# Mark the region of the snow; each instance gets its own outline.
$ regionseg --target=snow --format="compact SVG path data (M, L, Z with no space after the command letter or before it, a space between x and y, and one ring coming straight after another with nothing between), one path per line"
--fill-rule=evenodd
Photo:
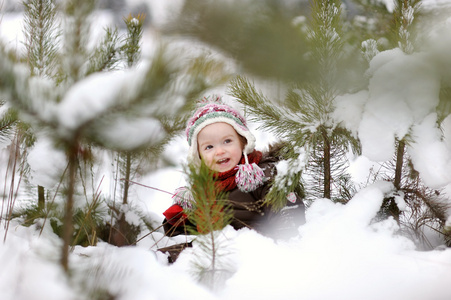
M0 299L50 299L54 300L74 298L74 292L70 289L62 269L55 267L56 263L55 258L59 256L56 246L60 246L60 242L50 230L44 230L42 238L37 238L36 231L19 225L13 222L10 226L11 228L7 238L7 243L3 243L0 247L0 262L2 266L2 271L0 275ZM6 234L2 226L2 237Z
M359 130L359 137L362 142L362 151L365 156L375 161L385 161L390 159L394 152L394 144L395 138L403 139L413 124L419 122L435 109L439 101L439 82L437 69L428 62L426 55L422 53L409 55L405 54L399 49L394 49L381 52L375 56L371 62L368 73L370 77L368 101L365 106ZM401 88L408 86L408 89ZM379 128L378 132L374 128Z
M44 136L38 138L34 146L30 150L28 154L28 162L30 165L31 179L31 183L42 186L49 189L54 188L65 168L67 164L65 155L62 151L55 149L51 140Z
M135 72L129 71L122 72L118 71L117 72L97 73L90 76L73 85L64 98L58 108L55 116L59 116L59 123L69 129L75 129L94 118L110 107L118 104L118 95L127 97L131 91L136 90L134 87L138 85L142 76L138 76Z
M356 138L362 117L362 115L364 106L368 97L368 91L364 90L353 94L347 94L343 96L338 96L335 101L335 108L333 114L333 118L337 124L341 123L340 125L350 131Z
M412 134L415 139L414 144L409 149L413 162L417 169L422 175L423 179L427 185L433 188L440 188L451 182L451 175L448 170L451 170L451 163L450 150L440 137L442 132L435 126L437 119L437 115L434 113L426 117L422 123L414 126L413 125ZM427 155L434 152L434 156Z
M372 300L425 299L444 300L451 299L449 280L451 276L451 249L440 247L427 251L418 250L412 240L397 233L398 225L392 218L377 222L372 221L382 203L383 197L394 190L389 182L377 182L360 190L346 205L334 203L327 199L316 199L306 211L307 223L299 228L299 236L289 240L273 240L246 228L238 231L230 227L224 229L217 235L228 251L224 256L229 273L215 290L210 290L195 280L192 264L200 250L199 245L186 249L174 264L167 264L167 257L155 249L184 241L193 237L167 238L159 231L147 236L145 231L136 246L118 248L106 243L100 243L95 247L76 246L70 256L72 276L66 277L59 265L61 241L53 232L48 222L25 227L16 220L11 221L8 228L1 226L0 236L6 240L0 244L0 300L63 299L89 299L88 295L107 291L119 300L140 299L322 299ZM444 120L441 130L436 126L437 115L433 112L438 102L438 69L433 67L433 60L438 66L445 56L445 48L437 47L435 56L422 53L407 55L396 49L382 52L373 57L368 75L370 79L369 89L337 99L336 122L340 122L361 139L363 146L363 155L352 160L350 169L355 182L364 183L374 163L389 160L394 152L394 138L401 138L410 133L416 140L407 149L426 184L434 188L444 187L451 191L451 116ZM54 116L60 116L61 130L71 130L95 118L115 102L115 96L124 88L129 94L140 73L135 70L131 72L119 72L93 75L73 86L58 106ZM173 202L170 193L185 183L182 167L187 151L187 143L181 135L171 143L164 154L176 166L160 169L140 179L140 183L147 186L131 185L135 192L134 203L148 216L161 224L162 212ZM29 155L33 183L52 188L65 167L63 154L53 148L49 140L40 137ZM155 120L138 120L134 123L116 124L121 130L111 129L117 136L106 136L112 140L122 140L133 146L147 141L161 139L161 129ZM21 18L14 15L4 15L0 35L16 48L18 32L5 30L6 25L13 30ZM266 133L256 132L259 147L271 138ZM103 183L108 197L113 183L111 179ZM169 1L154 1L161 10ZM437 32L438 41L449 46L449 39L440 39L441 35ZM126 217L137 222L135 214L129 210ZM2 164L0 169L4 175L6 165ZM426 1L441 4L445 1ZM387 8L393 1L385 1ZM3 195L6 184L0 190ZM9 224L3 218L2 225ZM281 170L288 169L281 164Z
M448 6L449 4L449 0L422 0L421 3L422 6L427 7L435 7ZM379 2L383 4L389 12L393 12L395 8L395 4L396 0L380 0L376 1Z
M392 219L369 225L370 218L375 215L382 200L383 192L391 188L387 183L379 183L362 191L347 205L335 204L326 199L317 199L307 212L308 223L300 228L301 238L286 242L276 242L247 229L236 231L229 226L222 231L223 239L228 240L229 257L232 261L231 269L235 271L220 290L214 293L193 281L191 261L197 248L185 250L174 265L166 265L164 256L141 246L119 248L103 243L95 247L76 247L71 257L74 268L74 281L81 275L88 291L103 287L121 299L178 299L188 297L199 297L203 299L272 299L276 298L297 299L395 299L449 299L448 279L451 274L450 262L451 250L418 252L408 238L393 234L398 226ZM65 281L55 260L59 244L58 240L47 230L48 237L37 237L36 228L27 229L21 226L13 226L15 232L9 235L6 243L0 247L3 271L0 282L0 299L77 299L70 283Z
M94 282L86 282L89 288L94 289L96 285L107 287L110 292L114 295L120 295L119 299L181 299L185 297L198 297L202 299L214 299L212 294L204 288L197 286L189 276L183 273L174 271L159 262L155 253L150 252L146 249L133 247L125 247L117 249L101 245L97 247L90 247L86 249L77 249L74 254L78 256L75 262L81 270L85 269L89 270L92 265L99 267L101 271L110 276L96 276ZM177 288L173 287L176 282ZM129 285L133 282L133 286Z
M23 25L23 13L13 13L3 14L3 11L0 16L0 24L3 24L0 27L0 35L3 41L7 47L7 49L11 49L20 51L23 50L23 35L22 31Z

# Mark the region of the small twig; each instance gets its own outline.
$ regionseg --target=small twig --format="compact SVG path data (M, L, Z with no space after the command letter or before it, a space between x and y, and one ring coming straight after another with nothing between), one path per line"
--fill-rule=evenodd
M134 243L134 245L148 236L152 234L165 225L168 222L164 223L150 232L143 236ZM175 231L176 227L182 223L184 221L180 219L178 220L177 220L175 224L171 227L171 230L172 232ZM150 248L152 248L158 244L166 236L165 234L162 238L156 241L155 242Z
M148 236L152 234L165 225L163 224L159 226L153 230L143 236L135 241L133 244L134 245L135 245L142 240ZM151 248L156 245L156 243L151 247ZM159 242L161 240L160 238ZM158 244L158 241L157 242Z
M125 179L126 178L122 178L119 180L123 181L127 181L131 183L135 184L148 188L165 193L170 195L174 197L176 194L160 189L142 184L134 181ZM152 234L165 225L163 224L161 225L152 231L143 236L134 243L135 244L142 240L148 236ZM175 230L175 229L182 221L183 220L178 220L175 225L171 228L174 232ZM155 242L151 247L152 249L155 245L159 244L157 243L163 239L162 237L161 239Z
M20 134L17 130L16 132L13 146L11 151L13 151L12 155L14 158L12 169L12 178L10 186L10 194L8 197L8 201L6 214L7 216L5 229L5 233L3 242L5 243L7 236L15 202L17 198L23 173L21 169L18 183L17 184L16 192L14 192L15 179L15 175L17 167L17 162L20 158L20 147L19 143L20 139L19 134Z
M42 233L50 213L50 211L53 205L59 191L60 187L62 183L66 172L68 168L68 165L67 165L60 178L60 180L57 187L51 202L47 207L46 215L45 215L43 223L40 231L39 235L40 237Z
M119 174L119 163L117 163L116 166L115 176L114 185L113 202L112 206L108 205L110 208L112 212L111 214L110 223L113 224L114 218L113 213L114 215L115 209L112 208L115 208L116 199L117 185L118 181L116 176L119 176L116 174ZM111 243L111 239L113 232L113 226L110 226L110 228L108 238L108 243ZM120 154L118 152L116 161L119 161Z
M135 184L148 188L162 192L166 193L170 195L174 196L174 194L170 192L163 190L153 187L142 184L131 180L128 180L124 178L120 179L122 181L127 181L131 183Z

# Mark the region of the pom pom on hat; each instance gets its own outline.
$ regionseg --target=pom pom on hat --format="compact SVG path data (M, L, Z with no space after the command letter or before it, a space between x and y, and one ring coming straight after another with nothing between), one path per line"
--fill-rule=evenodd
M247 141L243 151L245 155L251 153L255 147L255 137L249 130L245 118L236 110L230 106L223 103L221 97L217 95L213 95L208 97L204 97L199 103L199 107L198 108L188 122L186 130L187 141L189 145L188 156L188 161L197 165L200 165L200 159L197 144L197 135L202 129L211 124L222 122L231 125L239 135L243 136Z
M253 191L262 185L266 180L265 174L261 168L255 163L249 164L248 158L246 154L244 154L245 160L245 164L238 165L238 170L235 176L235 180L240 191L244 192L248 192Z
M176 189L173 196L173 204L176 204L186 210L192 210L194 207L194 198L189 188L185 187L181 187L177 189Z

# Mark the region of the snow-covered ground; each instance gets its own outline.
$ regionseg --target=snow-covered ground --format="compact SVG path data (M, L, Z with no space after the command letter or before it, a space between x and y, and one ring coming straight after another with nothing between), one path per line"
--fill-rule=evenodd
M166 256L154 250L161 247L185 241L191 237L166 238L160 231L145 237L136 246L119 248L102 242L95 247L76 247L69 258L73 273L71 278L66 277L59 265L61 243L46 222L41 235L39 226L24 227L13 220L6 229L6 222L0 223L0 237L6 240L0 244L0 300L50 300L85 299L86 291L108 292L115 297L102 299L294 299L400 300L446 300L451 299L451 249L436 244L435 250L419 251L410 239L397 234L398 224L392 219L372 223L373 219L380 207L384 196L393 188L389 182L377 182L361 190L345 205L334 203L327 199L316 199L307 211L307 223L299 228L299 236L287 241L270 239L247 229L236 231L227 226L218 236L228 252L224 257L229 272L215 290L211 290L195 280L193 262L200 250L198 244L185 250L175 264L168 264ZM427 53L408 56L395 49L381 53L373 59L369 72L372 78L368 90L338 99L337 121L341 121L362 140L364 154L352 161L353 179L357 182L364 182L374 161L383 161L394 152L394 136L405 134L410 128L417 137L416 142L408 150L426 183L433 187L447 187L451 181L451 120L446 120L442 134L434 127L436 115L432 112L437 100L436 66L451 69L448 52L451 47L451 31L449 25L443 27L444 35L437 33ZM180 137L171 143L164 153L178 163L178 167L161 169L141 179L139 183L170 192L185 183L182 168L187 148L184 138ZM172 202L171 196L163 192L135 185L134 203L158 222L162 220L162 213ZM50 153L45 141L34 149L32 165L40 180L52 182L52 170L58 169L59 153ZM0 37L12 48L20 49L21 14L4 14L0 28ZM272 137L255 130L258 142L257 148L263 148ZM148 0L149 4L157 11L163 11L168 0ZM443 6L451 1L424 1L424 5ZM4 151L0 151L1 175L6 168ZM397 98L397 106L388 110L384 102ZM396 77L400 69L410 77ZM107 177L104 184L106 194L110 184ZM60 112L69 116L74 110L68 109ZM89 92L76 89L74 93ZM50 156L53 164L49 165Z

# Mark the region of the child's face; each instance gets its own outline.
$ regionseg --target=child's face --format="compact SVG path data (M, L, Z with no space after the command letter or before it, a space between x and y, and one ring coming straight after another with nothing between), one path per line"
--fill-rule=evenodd
M243 146L238 134L231 125L221 122L219 123L215 123L208 125L199 132L198 137L198 150L201 157L210 169L219 172L224 172L230 170L239 164L242 154Z

